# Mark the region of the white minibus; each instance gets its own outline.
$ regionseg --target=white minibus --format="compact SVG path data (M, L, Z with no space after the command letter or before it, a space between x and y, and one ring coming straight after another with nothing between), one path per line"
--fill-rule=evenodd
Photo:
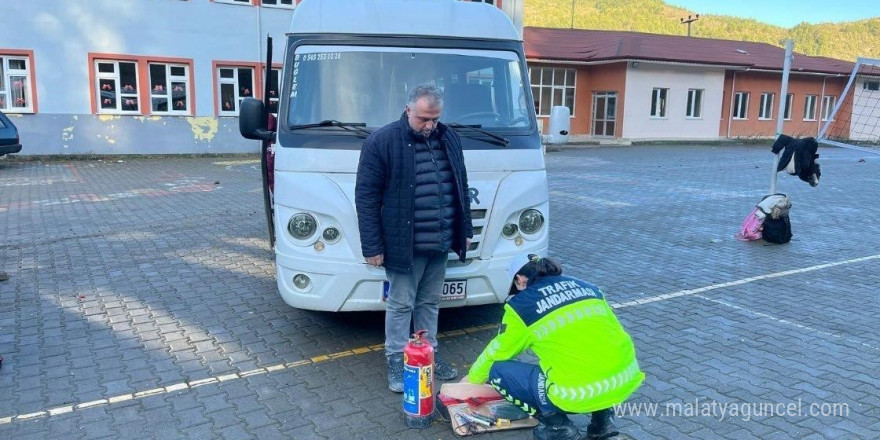
M449 0L305 0L295 8L286 41L276 122L262 102L248 98L241 106L240 126L243 137L264 140L264 188L270 232L274 246L278 290L286 303L297 308L330 311L383 310L387 284L384 269L367 266L361 252L354 192L360 149L368 133L402 117L410 89L421 84L433 84L443 91L445 105L440 121L455 128L462 140L470 190L474 236L464 263L451 254L441 306L454 307L504 302L511 285L505 271L512 256L524 253L547 254L549 211L545 163L526 66L522 39L508 17L495 6L483 3Z

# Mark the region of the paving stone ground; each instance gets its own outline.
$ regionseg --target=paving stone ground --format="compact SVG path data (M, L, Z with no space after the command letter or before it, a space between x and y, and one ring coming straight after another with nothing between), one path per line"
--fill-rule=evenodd
M0 269L11 276L0 284L0 438L313 439L445 439L454 437L444 424L421 431L407 430L400 421L400 398L386 390L382 352L368 349L383 342L382 313L331 314L291 309L277 295L272 257L265 238L258 167L252 157L23 162L0 161ZM793 242L783 246L739 242L732 236L751 207L769 189L771 156L768 147L718 146L642 146L568 149L547 154L551 196L551 252L571 273L600 285L634 339L647 379L617 423L632 439L880 439L880 336L876 330L880 295L880 156L851 150L821 148L823 179L817 188L780 173L779 189L792 195ZM491 337L501 309L498 305L441 311L441 349L451 362L464 370ZM528 439L528 430L483 435L487 439Z

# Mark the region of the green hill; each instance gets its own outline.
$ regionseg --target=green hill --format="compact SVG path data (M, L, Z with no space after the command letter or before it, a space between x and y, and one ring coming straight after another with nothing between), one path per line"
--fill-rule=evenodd
M753 19L746 19L722 15L701 15L700 19L692 24L691 35L697 37L764 42L784 47L784 39L793 38L795 51L803 54L823 56L852 61L857 57L880 58L880 17L851 22L812 24L802 23L790 29L763 23ZM524 20L526 26L569 28L572 24L576 29L621 30L664 34L687 35L687 26L680 23L680 18L699 13L667 4L661 0L576 0L572 17L572 0L530 0L525 3Z

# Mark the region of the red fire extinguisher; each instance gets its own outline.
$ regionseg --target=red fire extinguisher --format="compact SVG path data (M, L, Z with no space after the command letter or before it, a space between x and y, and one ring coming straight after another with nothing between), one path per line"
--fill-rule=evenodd
M421 429L429 427L433 423L434 401L433 393L434 375L434 349L426 338L427 330L420 330L414 334L404 349L403 356L404 369L403 378L403 407L405 423L409 428Z

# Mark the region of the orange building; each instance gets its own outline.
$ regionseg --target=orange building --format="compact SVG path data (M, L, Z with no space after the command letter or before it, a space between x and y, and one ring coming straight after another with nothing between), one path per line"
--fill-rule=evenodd
M794 53L786 98L780 99L785 50L771 44L630 32L534 28L528 27L523 31L536 110L546 128L551 106L564 105L572 109L571 134L600 138L651 139L707 139L769 137L775 136L781 103L783 107L783 133L794 136L817 136L841 96L854 66L852 62L822 57L815 57ZM851 99L845 101L831 127L837 132L847 133Z

